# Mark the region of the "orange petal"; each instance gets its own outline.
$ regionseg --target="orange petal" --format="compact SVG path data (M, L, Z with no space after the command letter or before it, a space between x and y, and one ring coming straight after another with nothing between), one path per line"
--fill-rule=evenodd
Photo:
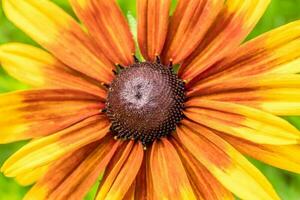
M139 144L135 144L131 152L126 161L123 165L118 175L115 179L114 182L106 196L107 199L122 199L125 195L129 189L129 185L133 183L140 168L142 163L143 157L144 152L141 143L137 143Z
M185 60L181 68L180 73L181 77L186 80L192 80L215 63L223 58L229 54L233 50L239 46L240 44L254 27L265 11L271 0L227 0L222 10L218 16L216 21L210 29L202 42L190 57Z
M187 94L189 97L193 96L216 95L225 95L231 92L242 92L255 91L260 89L291 88L300 88L300 75L296 74L263 74L261 75L253 75L241 77L239 76L232 78L228 79L227 80L225 76L224 79L219 79L213 80L213 78L202 83L198 83L188 90Z
M193 184L194 188L194 191L198 194L196 195L206 200L234 200L234 198L231 192L230 192L222 186L218 180L214 178L210 172L200 163L185 149L175 140L174 139L173 143L180 154L181 157L184 165L188 174L190 180Z
M153 183L154 193L155 199L184 199L188 200L192 199L196 199L194 192L190 183L184 167L176 150L172 144L166 139L162 139L161 141L157 140L153 143L151 154L150 162L151 166L150 167Z
M48 135L61 130L88 117L99 113L100 109L104 106L99 97L81 91L65 89L57 89L55 90L36 90L16 92L1 95L0 100L0 143L5 143L32 138Z
M230 145L206 128L193 123L192 123L188 125L189 128L183 125L177 128L177 133L180 139L180 141L185 147L195 158L199 162L205 166L210 173L226 188L240 198L245 200L262 199L270 199L279 200L279 198L269 182L267 180L252 164Z
M283 119L268 113L249 107L233 103L205 100L198 98L193 98L186 103L187 108L185 114L188 118L198 123L224 133L238 137L257 143L262 144L284 145L300 143L300 132L296 128Z
M5 162L1 169L1 170L5 175L10 177L19 176L20 174L28 172L36 168L41 166L46 165L62 157L67 154L75 151L86 145L94 142L104 137L108 132L109 127L109 123L104 117L98 116L94 116L80 122L72 126L54 134L49 136L44 137L34 140L23 147L19 150Z
M112 62L121 64L127 66L133 63L133 59L132 54L135 53L135 46L132 35L126 20L117 4L115 0L71 0L71 4L79 17L83 21L89 32L97 44L104 53L109 57Z
M149 155L149 151L146 151L144 156L142 164L136 178L135 185L136 183L135 194L135 199L139 199L143 200L147 199L152 200L152 195L148 189L148 185L151 184L152 186L152 180L147 177L147 173L149 168L149 165L147 164L150 156Z
M98 179L101 174L102 173L116 151L119 145L119 141L115 142L112 137L108 137L107 139L100 143L96 149L72 172L55 190L49 196L50 199L62 199L60 200L69 199L83 199L84 197Z
M223 6L224 1L220 0L206 0L202 1L196 0L192 0L188 1L184 0L179 0L178 4L174 13L172 16L169 27L169 30L166 43L164 49L164 62L167 63L171 58L173 61L173 63L179 63L193 52L194 50L204 38L204 34L208 31L209 27L211 26L219 12Z
M242 77L267 73L286 74L300 73L300 33L299 27L300 21L299 20L277 28L247 42L232 52L224 59L215 65L209 68L206 72L201 75L201 80L199 79L198 85L210 83L219 84L233 79L237 77Z
M71 153L67 154L61 158L51 163L50 167L46 174L33 186L25 196L24 199L30 200L34 198L35 199L44 199L61 184L64 180L68 178L68 177L97 147L99 145L99 141L92 143L81 148Z
M105 57L103 53L96 49L90 37L82 30L80 25L71 17L60 8L48 0L3 0L3 8L6 15L13 23L27 34L61 61L72 68L89 76L97 80L105 82L110 82L113 77L112 69L114 68L113 64Z
M137 0L137 9L138 17L137 15L138 27L138 41L141 52L145 59L153 61L155 57L160 55L165 42L166 37L168 29L169 13L170 8L171 4L171 0Z
M8 43L10 44L0 45L0 61L3 67L8 73L8 74L21 81L32 86L40 88L60 88L76 89L91 93L96 95L100 97L104 100L106 97L106 91L105 91L87 79L83 75L76 71L68 67L62 63L50 54L43 50L29 45L18 43Z
M270 101L279 102L300 102L300 90L297 88L279 88L275 89L262 89L249 91L239 92L232 92L216 94L212 95L202 96L201 98L205 99L205 100L226 101L239 103L237 102L242 101L240 102L249 101L259 101L266 102Z
M130 154L131 150L133 149L134 143L133 141L129 141L131 142L126 142L122 143L121 149L118 150L107 167L107 168L100 184L96 198L97 200L104 199L106 195L110 190L110 189L113 184L115 179L122 168L123 165Z
M285 88L283 89L267 89L255 90L251 92L233 92L215 95L204 96L204 99L233 102L237 104L241 104L256 108L267 112L275 115L284 116L296 116L300 115L300 90L295 88Z
M300 115L300 92L299 88L300 84L300 75L296 74L266 74L262 75L256 75L224 80L220 82L218 81L207 82L196 86L191 90L186 93L188 97L199 96L203 99L210 100L232 102L247 105L276 115L285 116L295 116Z
M244 154L248 155L256 159L279 168L300 174L300 160L299 156L300 150L300 144L294 145L286 145L282 146L268 145L263 145L257 144L238 138L226 135L219 134L221 138L222 137L227 141L232 144L235 148Z
M137 183L133 182L126 194L123 199L124 200L134 200L135 198L135 194L136 184Z
M141 166L143 159L143 154L144 154L142 145L139 143L135 143L131 140L126 146L125 150L120 155L116 155L113 160L109 165L106 170L106 174L102 181L96 198L97 200L104 199L122 199L126 194L130 188L136 177Z
M138 174L136 178L136 185L138 185L135 190L135 198L137 199L150 200L154 200L154 192L153 183L150 166L151 166L151 159L150 161L151 155L151 151L152 147L150 146L147 150L146 152L145 150L144 159L142 165Z

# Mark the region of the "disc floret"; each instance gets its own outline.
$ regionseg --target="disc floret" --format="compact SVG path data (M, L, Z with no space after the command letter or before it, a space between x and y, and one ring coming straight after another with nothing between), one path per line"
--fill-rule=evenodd
M161 64L159 58L154 62L140 62L136 61L133 65L121 69L112 82L109 88L105 111L111 122L111 131L115 136L116 139L129 140L127 139L139 140L145 146L151 143L155 140L170 135L176 128L176 124L182 121L185 96L185 88L184 83L174 72L172 67L167 67Z

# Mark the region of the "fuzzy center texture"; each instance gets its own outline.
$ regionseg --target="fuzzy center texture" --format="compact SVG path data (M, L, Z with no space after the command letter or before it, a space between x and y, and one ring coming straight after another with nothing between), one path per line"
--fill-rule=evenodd
M124 69L120 70L111 84L109 90L106 105L107 115L111 121L111 131L118 138L139 140L145 145L151 143L156 139L169 135L176 129L176 124L182 119L183 115L182 111L185 97L184 90L184 82L174 73L172 69L158 63L146 62L139 63L136 63Z

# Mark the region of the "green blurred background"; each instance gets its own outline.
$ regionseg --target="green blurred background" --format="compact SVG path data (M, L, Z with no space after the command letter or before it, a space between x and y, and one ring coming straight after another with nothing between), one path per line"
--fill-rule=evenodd
M300 0L273 0L267 11L254 30L247 39L250 39L262 33L279 26L295 20L300 19ZM283 200L300 200L300 175L294 174L265 165L257 161L252 162L268 177ZM11 42L22 42L36 45L35 43L6 19L4 15L1 6L0 9L0 44ZM7 178L0 174L0 200L17 200L22 199L23 196L29 188L27 187L21 187L12 179ZM0 92L2 93L26 88L26 87L12 78L6 75L4 71L0 68ZM14 152L24 144L24 142L18 143L4 145L0 145L0 165ZM136 16L135 5L135 0L118 0L124 13L128 16ZM68 4L68 0L52 0L72 15L74 15ZM296 117L288 117L287 119L300 129L300 118ZM87 199L92 199L92 193L95 192L95 188L88 196Z

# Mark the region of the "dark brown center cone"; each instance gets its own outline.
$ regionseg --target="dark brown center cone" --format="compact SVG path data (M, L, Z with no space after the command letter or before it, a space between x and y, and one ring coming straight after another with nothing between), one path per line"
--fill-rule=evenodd
M106 109L107 115L112 122L111 131L115 134L117 138L126 139L131 139L140 140L145 145L151 143L156 139L171 134L175 129L178 122L182 119L183 115L182 110L185 97L184 88L184 82L169 68L157 63L143 62L141 63L136 63L129 67L122 70L111 83L106 104Z

